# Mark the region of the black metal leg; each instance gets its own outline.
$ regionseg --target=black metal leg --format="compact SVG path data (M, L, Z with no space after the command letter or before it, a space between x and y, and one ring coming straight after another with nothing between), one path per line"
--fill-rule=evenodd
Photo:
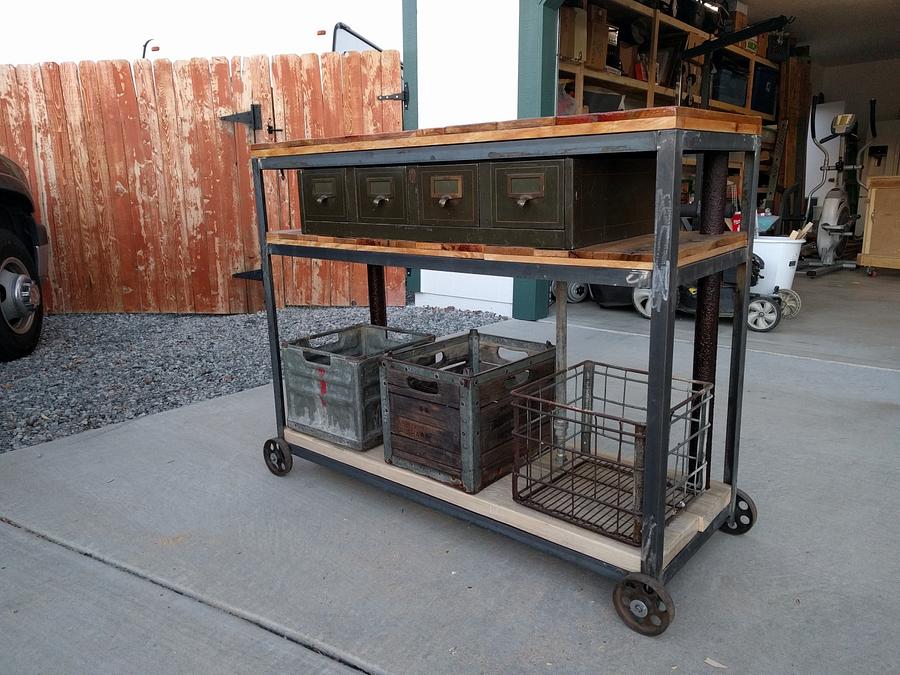
M642 531L642 572L656 578L661 578L663 567L665 517L666 477L670 422L671 385L675 312L677 299L678 226L681 182L683 133L679 131L667 131L658 133L655 205L654 269L651 284L651 316L647 413L647 441L645 455L644 488Z
M267 247L266 237L267 229L267 217L262 170L258 159L253 159L252 164L253 179L261 256L261 264L267 319L275 404L276 424L276 435L280 437L286 422L283 388L280 348L275 291L272 275L272 259Z
M747 330L747 321L753 240L756 230L756 213L755 202L759 165L759 142L757 138L754 153L745 153L744 166L744 178L742 200L742 227L748 232L747 262L737 267L737 287L735 291L733 327L729 382L723 480L732 487L731 494L731 512L733 512L736 496L741 423L743 384Z
M372 325L387 326L386 298L384 269L381 265L367 265L368 296L369 300L370 316L370 322Z
M716 378L720 297L722 273L718 273L698 279L697 286L697 306L694 329L693 378L700 381L715 383ZM706 153L703 163L704 167L700 200L701 204L699 233L707 235L718 235L724 231L724 216L728 167L728 152ZM698 437L695 436L690 448L689 473L694 476L701 452L705 457L705 465L709 468L712 451L712 433L706 433L705 438L705 448L698 447ZM704 486L709 488L710 474L707 467ZM692 423L692 434L698 434L699 423ZM713 409L709 409L710 430L713 424Z

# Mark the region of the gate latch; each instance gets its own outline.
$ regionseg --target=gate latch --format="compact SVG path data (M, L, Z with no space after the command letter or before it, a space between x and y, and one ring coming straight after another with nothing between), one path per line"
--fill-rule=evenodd
M379 101L392 100L398 100L403 101L404 109L408 109L409 99L409 89L408 84L404 82L402 91L397 93L382 95L378 95L377 98Z
M238 123L247 125L253 130L260 130L263 128L261 114L261 104L256 103L252 103L249 111L231 114L219 117L222 121Z

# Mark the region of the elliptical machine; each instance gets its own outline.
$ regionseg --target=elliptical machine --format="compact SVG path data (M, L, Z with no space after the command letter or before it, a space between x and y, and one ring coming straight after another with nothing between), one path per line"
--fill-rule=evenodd
M835 171L834 185L825 195L816 228L816 245L819 261L808 263L807 277L814 277L846 268L856 268L855 262L844 262L839 260L848 238L854 236L855 224L859 216L851 213L845 179L845 172L860 171L864 168L861 162L863 155L872 139L877 135L875 119L876 98L870 99L869 105L870 127L870 138L868 143L859 149L856 164L844 164L849 138L858 138L856 114L845 112L834 117L831 124L831 133L821 140L817 139L815 122L818 97L813 97L810 119L811 139L823 154L822 179L807 195L807 222L814 221L812 195L828 181L828 171ZM840 138L838 157L834 164L830 163L829 153L823 144L835 138Z

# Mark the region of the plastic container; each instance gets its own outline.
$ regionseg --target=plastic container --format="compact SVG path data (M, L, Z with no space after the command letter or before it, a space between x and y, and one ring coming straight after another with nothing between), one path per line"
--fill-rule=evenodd
M358 450L365 450L379 444L382 438L382 428L379 369L382 356L388 350L431 343L435 336L390 328L363 324L315 335L282 344L282 356L287 408L287 426L300 432Z
M763 236L754 238L753 251L763 259L765 266L756 285L750 288L752 293L772 295L776 292L776 288L783 289L791 289L796 270L801 248L804 243L803 239L793 240L787 237L769 237Z

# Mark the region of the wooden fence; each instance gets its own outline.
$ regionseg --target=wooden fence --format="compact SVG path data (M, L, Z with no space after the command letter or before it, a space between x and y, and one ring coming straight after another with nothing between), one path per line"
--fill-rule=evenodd
M255 133L244 125L220 121L221 116L250 109L250 103L261 103L264 127L270 121L278 132L256 131L256 142L401 130L402 102L377 100L377 95L401 90L401 76L398 52L370 52L345 54L260 56L226 59L110 61L10 66L0 65L0 150L25 169L36 201L37 219L49 226L52 248L47 304L53 312L168 312L239 313L262 308L261 283L233 278L232 273L260 268L249 151ZM281 298L289 305L343 305L368 303L365 266L336 262L275 259L275 278ZM300 228L297 176L292 171L281 176L269 172L266 177L266 200L271 229ZM404 270L391 269L386 272L388 303L404 304Z

